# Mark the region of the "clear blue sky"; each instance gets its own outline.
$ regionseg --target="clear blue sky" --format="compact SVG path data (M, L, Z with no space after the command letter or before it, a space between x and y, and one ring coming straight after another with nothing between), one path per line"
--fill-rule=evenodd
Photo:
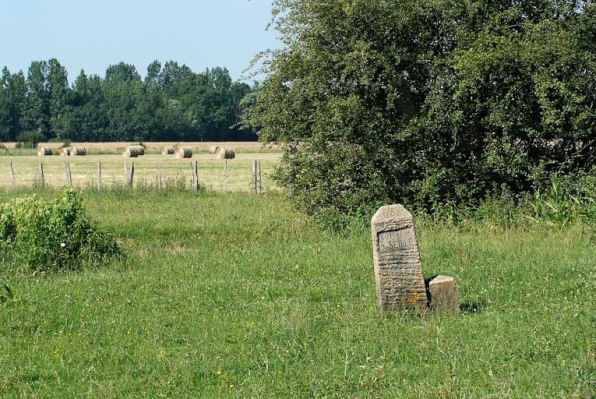
M135 65L143 77L149 63L156 59L162 62L173 60L187 65L196 72L216 66L228 67L234 79L239 79L244 69L248 67L254 55L263 50L278 46L277 32L264 30L271 18L271 0L36 0L0 0L0 68L7 65L12 73L22 69L26 74L30 61L57 58L68 70L71 83L82 68L88 73L104 75L107 66L123 61Z

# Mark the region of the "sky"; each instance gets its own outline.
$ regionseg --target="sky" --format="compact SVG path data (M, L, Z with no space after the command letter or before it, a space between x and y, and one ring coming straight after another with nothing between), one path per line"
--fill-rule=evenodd
M255 55L264 50L278 47L277 34L273 29L266 31L267 24L271 21L271 0L0 0L0 68L7 66L12 73L22 70L26 73L31 61L55 58L69 71L69 81L73 81L83 68L87 74L98 74L103 76L108 65L124 62L135 65L141 75L145 77L147 66L155 59L163 63L169 60L188 65L195 73L218 66L228 68L234 80L239 80Z

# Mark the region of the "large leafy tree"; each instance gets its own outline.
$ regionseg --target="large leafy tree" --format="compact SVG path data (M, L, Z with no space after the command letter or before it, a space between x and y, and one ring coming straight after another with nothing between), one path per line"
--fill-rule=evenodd
M528 1L426 0L276 0L275 21L285 46L265 59L266 80L259 91L257 104L251 109L248 125L259 129L262 140L289 143L277 177L304 210L313 214L329 208L344 212L370 202L391 200L430 206L452 201L472 203L489 195L505 192L521 193L532 189L552 173L565 173L590 170L596 159L596 122L594 90L596 68L594 30L596 11L591 1L570 1L532 0Z

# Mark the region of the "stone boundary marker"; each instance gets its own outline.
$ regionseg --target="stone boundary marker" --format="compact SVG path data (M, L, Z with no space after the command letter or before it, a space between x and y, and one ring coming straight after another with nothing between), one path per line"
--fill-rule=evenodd
M400 309L418 309L425 310L429 308L429 295L432 309L439 313L456 313L459 309L454 277L438 276L429 281L428 291L423 275L418 243L415 232L413 216L401 205L382 206L374 215L371 222L374 264L378 305L383 312L392 311Z
M425 283L423 276L419 248L415 233L413 215L400 205L382 206L372 218L372 234L377 296L378 304L382 311L390 311L405 308L428 308L428 301Z
M458 298L456 288L455 279L452 277L440 275L430 280L428 286L428 290L431 301L431 309L437 313L450 314L459 312Z

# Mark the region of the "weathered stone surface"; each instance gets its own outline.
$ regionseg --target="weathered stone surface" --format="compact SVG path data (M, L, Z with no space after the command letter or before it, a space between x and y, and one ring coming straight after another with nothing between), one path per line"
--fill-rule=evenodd
M431 307L435 312L442 313L455 313L459 311L458 297L454 278L452 277L440 275L432 279L429 283L429 291L431 303Z
M415 233L413 217L402 205L382 206L372 218L372 231L375 274L378 304L382 311L390 311L405 308L428 308L428 302L422 269L418 244Z

